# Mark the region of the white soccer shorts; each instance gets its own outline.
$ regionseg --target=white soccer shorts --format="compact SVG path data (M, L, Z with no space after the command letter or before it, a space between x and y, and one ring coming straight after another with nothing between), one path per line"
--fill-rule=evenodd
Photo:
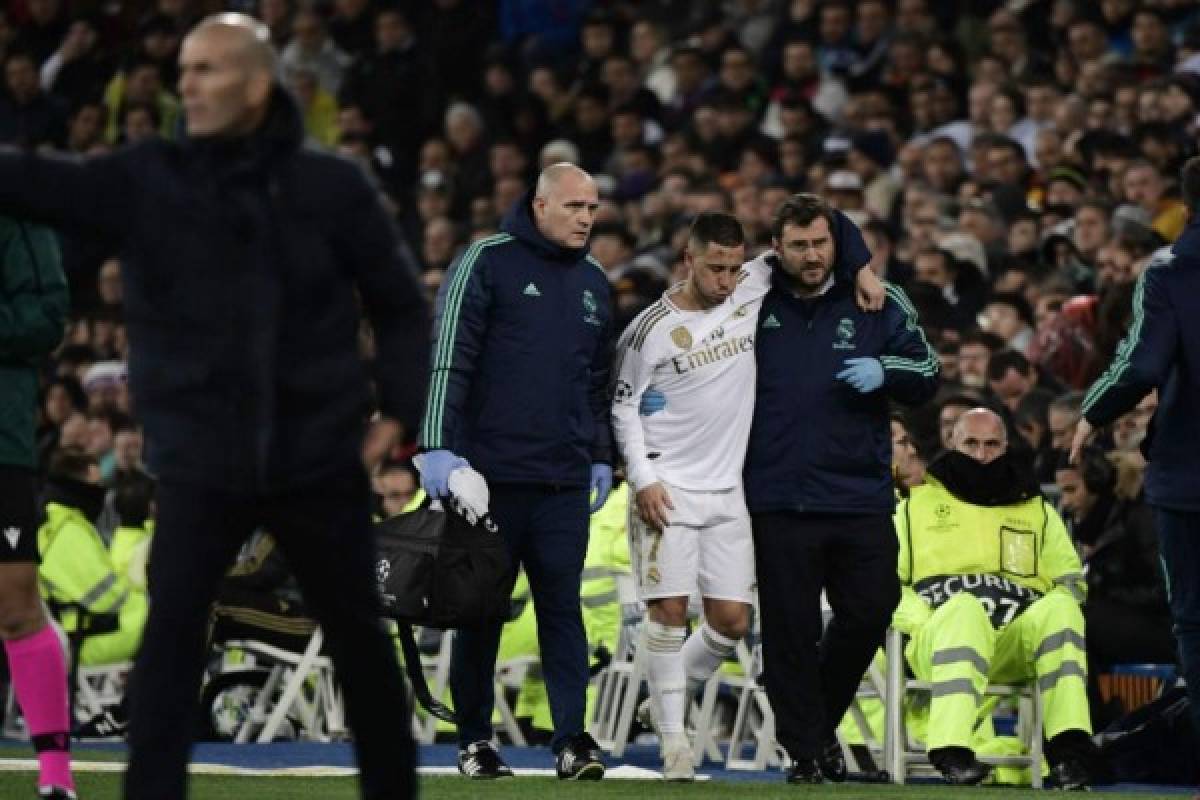
M635 502L630 503L630 549L641 598L645 600L694 595L698 591L701 597L751 603L755 584L753 544L750 520L741 488L716 491L694 491L665 485L674 507L669 513L669 524L661 533L645 524L639 516Z

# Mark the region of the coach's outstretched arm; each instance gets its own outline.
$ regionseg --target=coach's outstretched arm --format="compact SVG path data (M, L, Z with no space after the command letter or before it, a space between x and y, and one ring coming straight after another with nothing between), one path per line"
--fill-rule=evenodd
M138 194L128 168L142 148L134 147L113 154L82 159L28 152L9 147L0 147L0 213L39 223L118 241L128 232L138 200Z

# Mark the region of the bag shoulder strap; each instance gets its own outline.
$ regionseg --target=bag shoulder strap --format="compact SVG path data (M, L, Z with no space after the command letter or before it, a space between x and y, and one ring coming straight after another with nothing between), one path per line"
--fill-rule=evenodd
M432 696L425 677L420 654L414 638L412 625L397 621L398 634L404 655L405 667L417 702L433 716L451 724L458 724L452 709Z

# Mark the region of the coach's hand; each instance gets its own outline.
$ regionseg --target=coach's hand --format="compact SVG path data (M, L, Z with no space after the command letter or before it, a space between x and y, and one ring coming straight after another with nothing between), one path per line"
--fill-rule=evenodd
M674 505L664 485L660 482L655 482L638 491L636 495L636 503L640 518L648 525L657 530L663 530L669 523L668 512L674 510Z
M612 487L613 477L612 467L604 463L595 463L591 465L590 490L591 501L589 512L594 513L604 506Z
M467 460L448 450L432 450L421 455L419 465L421 486L431 498L443 498L449 495L448 482L450 473L460 467L469 467Z
M645 391L642 396L639 405L639 415L644 416L649 416L659 412L666 408L667 402L665 394L657 389L650 388Z
M859 392L865 394L873 391L882 386L884 379L884 370L879 360L872 357L851 358L844 362L846 368L837 374L836 378L850 384Z
M856 299L859 306L863 311L878 311L883 308L886 297L886 287L870 267L869 263L861 268L856 275Z

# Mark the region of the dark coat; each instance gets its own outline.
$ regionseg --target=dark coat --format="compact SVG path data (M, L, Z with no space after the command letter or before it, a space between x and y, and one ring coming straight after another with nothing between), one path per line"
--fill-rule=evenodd
M356 464L369 405L367 371L359 355L360 296L376 334L379 404L383 412L406 422L415 421L423 391L427 315L414 274L399 259L394 232L363 174L350 161L301 148L303 129L297 109L281 90L275 91L267 120L255 134L241 139L173 142L154 140L82 163L10 151L0 154L0 210L105 239L115 245L123 265L124 298L130 345L130 382L137 414L146 429L149 464L161 480L246 492L268 492L307 485Z
M1075 526L1073 533L1084 546L1089 601L1107 600L1130 608L1165 617L1168 613L1166 589L1151 509L1142 502L1116 500L1110 496L1103 496L1082 523Z

